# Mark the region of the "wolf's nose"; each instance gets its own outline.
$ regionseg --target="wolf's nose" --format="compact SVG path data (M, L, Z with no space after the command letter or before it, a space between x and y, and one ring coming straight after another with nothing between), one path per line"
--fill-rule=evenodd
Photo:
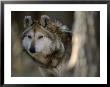
M32 53L35 53L35 48L32 46L30 49L31 54Z

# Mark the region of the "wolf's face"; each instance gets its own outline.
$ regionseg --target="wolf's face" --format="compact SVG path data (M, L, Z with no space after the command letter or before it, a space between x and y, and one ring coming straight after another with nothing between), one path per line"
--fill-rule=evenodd
M50 64L52 66L56 66L61 59L64 53L65 47L64 49L64 44L63 44L61 36L60 38L61 33L64 37L66 35L62 34L62 30L61 32L58 26L57 26L52 22L50 20L48 16L41 16L40 24L39 22L35 22L32 26L28 26L24 32L23 31L22 38L22 45L25 50L36 60L41 63L45 65L49 65Z
M52 40L53 38L48 36L49 34L50 33L51 36L53 36L50 32L47 31L42 27L41 26L37 27L39 26L35 27L35 29L33 29L33 28L29 30L26 34L23 35L23 39L22 42L23 46L28 52L32 54L41 53L45 56L50 54L52 51L53 50L55 49L54 42Z

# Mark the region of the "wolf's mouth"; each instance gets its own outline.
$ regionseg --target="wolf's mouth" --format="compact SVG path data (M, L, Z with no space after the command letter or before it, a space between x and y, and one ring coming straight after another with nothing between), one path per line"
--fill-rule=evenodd
M44 55L40 52L31 53L28 49L27 53L37 61L38 61L44 64L47 64L49 59L44 57L47 55Z
M39 65L46 68L50 68L48 67L53 68L58 67L56 66L60 63L59 62L56 58L55 60L53 56L53 59L51 58L53 54L54 57L54 53L50 54L52 55L49 55L45 56L47 55L42 55L41 52L31 53L29 52L31 51L27 51L27 52L31 57L33 60L39 64L41 64Z

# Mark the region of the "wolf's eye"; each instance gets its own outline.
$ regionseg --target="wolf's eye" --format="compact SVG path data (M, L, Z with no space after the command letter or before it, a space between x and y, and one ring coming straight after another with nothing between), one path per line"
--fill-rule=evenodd
M32 38L29 34L28 37L30 40Z
M44 38L43 37L43 36L39 36L38 39Z

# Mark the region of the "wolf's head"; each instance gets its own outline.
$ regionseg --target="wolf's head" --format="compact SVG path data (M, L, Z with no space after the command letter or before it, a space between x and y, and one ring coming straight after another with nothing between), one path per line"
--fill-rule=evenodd
M22 35L22 45L23 47L29 54L30 55L37 61L43 64L48 66L55 67L61 60L63 56L65 51L65 47L64 44L67 33L69 32L67 27L58 21L54 21L54 22L46 15L42 15L40 19L41 20L35 21L34 21L32 25L32 22L31 17L25 17L24 22L24 27L26 28Z

